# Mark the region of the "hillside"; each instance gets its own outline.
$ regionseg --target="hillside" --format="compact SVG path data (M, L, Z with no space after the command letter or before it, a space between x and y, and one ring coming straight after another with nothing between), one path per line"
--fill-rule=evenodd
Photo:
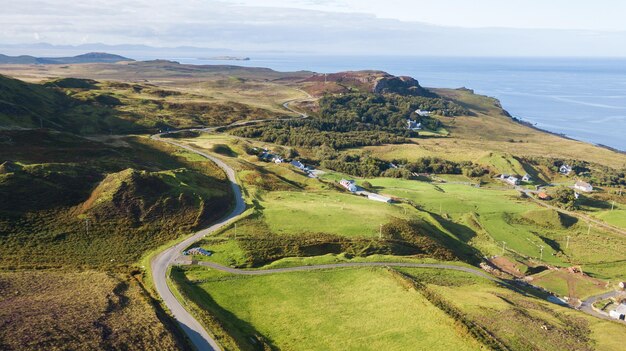
M173 154L173 150L140 138L118 139L115 146L76 137L68 134L48 132L13 131L0 133L3 146L0 155L3 170L0 176L0 194L4 200L0 205L0 224L2 255L0 262L3 267L85 265L93 266L133 264L145 252L181 234L198 227L222 215L230 205L230 194L223 174L210 163L190 160L183 154ZM42 251L35 255L30 253L37 248ZM42 241L47 243L44 247L40 247Z
M118 55L105 53L93 52L70 57L36 57L27 55L15 56L9 56L0 54L0 64L71 64L94 63L115 63L125 61L133 61L135 60Z
M244 214L214 231L199 231L194 245L211 253L180 256L189 266L172 267L169 278L193 315L212 333L225 350L291 349L408 349L412 348L451 349L617 350L609 334L624 332L622 326L544 301L552 293L575 304L589 296L605 292L623 278L626 238L619 232L626 203L620 189L626 184L626 155L529 128L510 117L497 100L462 89L423 89L417 80L376 71L344 72L328 75L231 66L196 66L160 60L117 64L46 65L37 70L21 65L0 66L0 70L25 80L0 76L0 263L0 308L0 325L11 325L17 332L0 332L0 349L42 349L189 349L178 327L155 298L151 256L193 232L217 222L232 208L232 192L225 173L202 155L163 142L174 141L215 156L234 169L246 206ZM582 195L566 213L557 192L574 198L570 188L578 178L594 183L595 192ZM236 126L166 134L174 139L153 140L147 136L159 130L224 125L242 121ZM497 177L502 173L532 176L517 189ZM420 264L420 268L396 269L358 265L385 262ZM552 200L535 200L536 185L553 195ZM340 180L354 178L358 191L352 192ZM574 167L570 175L559 174L559 167L566 163ZM232 267L255 270L254 275L238 275ZM270 271L305 266L315 271ZM508 284L495 284L486 275L503 279ZM420 124L420 128L407 128L407 120ZM605 227L590 219L606 221Z
M0 75L0 129L45 128L85 135L98 134L121 134L155 132L161 129L187 128L202 125L220 125L247 118L268 118L282 115L264 108L233 101L215 102L190 93L158 88L153 85L106 82L99 82L91 79L63 78L48 80L41 84L28 83L15 79Z
M119 137L87 139L72 134L45 130L0 130L0 271L0 324L11 328L0 328L0 344L3 350L75 349L174 350L188 349L186 341L180 330L155 299L139 265L142 258L156 248L222 216L230 208L231 198L230 189L223 173L215 165L143 137Z

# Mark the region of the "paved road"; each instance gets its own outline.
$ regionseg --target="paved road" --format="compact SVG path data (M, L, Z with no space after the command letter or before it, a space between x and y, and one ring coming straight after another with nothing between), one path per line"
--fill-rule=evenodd
M197 350L221 350L220 346L195 318L187 311L174 295L167 284L168 276L168 268L181 254L184 249L208 234L226 225L232 221L245 210L245 205L240 188L237 184L234 170L221 160L211 155L194 149L188 146L169 140L160 138L160 135L154 135L151 139L159 140L185 149L200 155L212 161L225 171L231 186L235 199L235 205L228 215L211 226L196 233L192 236L174 246L167 249L154 258L151 264L153 278L156 290L161 297L163 301L189 338Z
M607 299L613 297L617 297L618 295L622 295L625 293L618 291L612 291L606 293L590 297L583 301L578 308L579 309L584 312L599 318L615 321L618 321L610 317L607 313L603 313L599 312L592 307L593 303L600 300Z

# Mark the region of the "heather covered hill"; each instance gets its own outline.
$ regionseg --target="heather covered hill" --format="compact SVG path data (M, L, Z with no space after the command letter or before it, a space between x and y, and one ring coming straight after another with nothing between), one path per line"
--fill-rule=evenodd
M118 138L103 142L88 140L68 134L48 131L0 131L0 159L4 161L0 167L0 217L1 267L67 266L86 265L91 267L129 265L134 263L147 251L220 217L231 205L230 191L223 172L210 162L193 159L190 155L145 138Z

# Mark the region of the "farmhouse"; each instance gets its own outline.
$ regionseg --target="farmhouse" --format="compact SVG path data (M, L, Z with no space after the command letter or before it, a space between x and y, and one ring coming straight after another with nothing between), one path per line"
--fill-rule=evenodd
M579 180L575 182L574 189L578 190L582 192L589 192L593 191L593 187L589 183Z
M358 188L356 185L354 180L350 180L342 179L340 182L341 185L345 188L351 192L355 192L359 189Z
M408 130L417 131L422 129L421 123L408 119L407 122L407 128Z
M616 309L609 312L609 316L615 319L622 320L622 321L626 320L626 303L621 303Z
M431 112L426 110L417 109L415 112L418 116L423 117L429 117L431 114Z
M514 176L510 176L505 179L506 182L512 185L518 185L520 183L519 178L518 178Z
M572 167L566 164L563 164L559 169L559 171L561 174L568 175L571 173L572 169Z
M305 171L307 170L305 165L300 162L301 161L294 160L290 162L290 164L299 169Z
M279 164L283 162L285 160L279 156L274 156L272 159L272 160L274 163Z
M388 197L373 193L368 193L367 195L368 199L381 202L390 203L392 202L392 199Z
M531 177L529 174L525 174L522 178L522 181L527 182L531 181L532 178Z

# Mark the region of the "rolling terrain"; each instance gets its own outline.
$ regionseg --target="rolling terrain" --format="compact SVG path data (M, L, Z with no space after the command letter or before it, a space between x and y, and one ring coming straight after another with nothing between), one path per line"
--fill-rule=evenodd
M584 220L586 215L623 229L626 155L542 132L511 119L496 101L467 90L425 89L413 78L395 77L379 71L343 72L327 75L230 66L194 66L162 61L72 65L0 66L0 72L26 81L0 76L0 277L0 324L17 327L18 333L0 333L0 346L9 349L71 348L76 349L188 349L199 340L226 350L388 349L619 350L614 336L624 332L625 326L574 310L580 300L612 290L623 276L625 236ZM393 203L375 202L345 189L338 180L355 179L360 189L391 198ZM569 203L570 186L582 178L597 189ZM514 188L496 177L503 173L530 176L530 180ZM547 208L531 198L541 190L553 196ZM181 250L199 246L212 254L181 256ZM570 175L559 174L558 167L566 163L575 167ZM549 296L569 301L570 307L548 303ZM406 130L407 118L422 124L419 130ZM289 164L296 159L316 171ZM189 330L191 320L200 323Z

